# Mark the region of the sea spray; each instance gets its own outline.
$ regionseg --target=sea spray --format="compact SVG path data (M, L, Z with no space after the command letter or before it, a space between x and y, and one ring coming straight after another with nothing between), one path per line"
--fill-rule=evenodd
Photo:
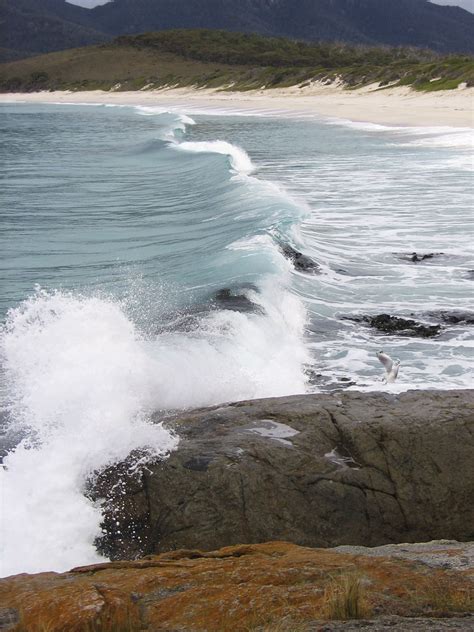
M110 464L124 459L135 449L145 449L151 458L164 456L177 445L177 440L160 425L148 422L152 410L211 405L225 401L304 392L307 380L302 367L308 359L303 340L306 314L300 302L270 279L262 284L262 292L251 292L252 298L264 313L244 314L226 310L211 312L202 318L197 328L187 332L164 332L153 338L143 338L125 312L127 307L110 299L62 292L48 293L40 290L18 308L11 310L1 334L1 353L9 394L7 405L11 428L22 432L23 438L17 447L7 455L1 472L4 515L2 523L2 575L47 570L63 571L75 565L96 562L99 558L93 542L100 535L101 509L84 496L84 488L90 476Z
M2 575L47 570L63 571L73 566L99 560L93 542L100 533L101 511L82 495L87 479L94 471L125 457L135 448L145 448L155 456L164 455L176 446L177 440L160 425L148 423L146 413L156 405L156 372L133 325L117 304L101 299L38 291L36 295L9 313L1 335L1 351L9 395L8 412L12 425L22 429L24 437L18 446L5 458L2 472Z

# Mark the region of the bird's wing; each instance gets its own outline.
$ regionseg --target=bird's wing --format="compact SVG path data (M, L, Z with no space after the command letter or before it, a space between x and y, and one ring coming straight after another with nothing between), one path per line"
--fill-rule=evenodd
M397 378L399 370L400 364L398 363L397 365L396 363L391 371L391 375L392 375L394 380Z
M388 374L391 370L393 366L393 360L386 354L382 352L376 353L378 358L385 368L385 369Z

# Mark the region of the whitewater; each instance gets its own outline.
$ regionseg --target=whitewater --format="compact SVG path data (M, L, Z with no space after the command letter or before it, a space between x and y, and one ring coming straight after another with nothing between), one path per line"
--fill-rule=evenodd
M246 399L341 389L402 391L413 388L462 388L473 384L472 285L474 279L472 210L473 130L449 128L399 128L337 120L201 111L169 111L154 106L0 105L2 169L1 252L2 279L0 348L1 402L1 574L58 570L102 560L95 546L101 535L101 505L85 493L99 471L126 458L138 475L147 462L167 457L180 441L155 419L178 410ZM383 313L443 325L439 336L427 339L400 335L386 336L370 328L360 318ZM381 348L401 360L400 378L393 386L381 383L382 371L375 354ZM281 246L288 246L310 257L319 266L319 275L296 270ZM413 253L437 255L418 263L410 260ZM445 315L462 315L464 319L448 323Z

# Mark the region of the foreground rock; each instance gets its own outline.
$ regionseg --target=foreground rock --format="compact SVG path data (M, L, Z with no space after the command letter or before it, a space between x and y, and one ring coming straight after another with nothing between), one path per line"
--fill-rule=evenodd
M66 574L46 573L35 575L20 575L0 580L0 621L3 613L4 629L34 632L134 631L243 632L314 632L324 630L463 630L472 630L473 620L468 614L474 606L473 571L469 563L462 570L443 570L432 561L438 555L456 560L452 567L461 568L463 558L472 559L472 546L445 542L426 545L422 554L416 547L403 546L406 555L412 547L415 560L402 560L394 553L380 556L364 550L355 555L340 551L303 548L280 542L257 545L241 545L207 553L183 550L133 561L107 563L75 569ZM339 623L327 619L350 618L350 612L367 621Z
M182 437L178 448L167 460L147 467L140 476L130 476L127 464L107 470L98 479L90 493L95 498L107 498L104 526L106 533L99 544L106 556L118 559L182 548L214 549L243 542L254 543L279 539L307 546L331 547L345 544L372 546L389 543L424 541L443 538L474 540L474 478L471 471L474 460L474 391L454 391L414 391L395 396L391 394L347 392L324 395L307 395L236 403L190 413L167 423Z

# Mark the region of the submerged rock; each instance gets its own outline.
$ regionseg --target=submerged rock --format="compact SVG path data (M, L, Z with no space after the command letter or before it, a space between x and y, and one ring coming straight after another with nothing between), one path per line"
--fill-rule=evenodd
M441 325L427 325L414 320L397 317L386 314L381 314L376 316L367 318L370 326L385 333L422 337L424 338L436 336L441 332Z
M438 320L451 325L474 325L474 312L456 311L451 311L441 310L443 311L429 312L428 311L427 316L433 319Z
M212 312L219 309L249 313L264 314L264 310L262 306L251 300L246 292L251 291L258 292L258 288L254 285L249 283L241 285L236 288L222 288L208 297L205 301L196 303L188 306L183 309L175 311L161 318L160 325L154 332L159 333L173 331L179 331L190 332L199 329L202 320L209 316Z
M254 543L280 539L307 546L329 547L344 544L372 546L389 543L447 538L465 540L474 538L474 480L471 469L474 458L474 391L453 391L414 391L398 395L343 392L325 395L307 395L236 403L189 413L165 423L181 437L178 449L166 460L147 467L140 476L131 476L125 465L109 468L98 477L90 496L107 499L104 521L105 536L98 542L100 550L115 559L184 548L212 549L242 542Z
M419 254L415 252L407 254L401 255L401 258L416 263L432 259L436 257L445 255L442 252L434 253Z
M279 243L279 247L283 255L292 262L295 269L299 271L314 274L320 274L320 267L314 260L293 248L291 245Z
M198 550L180 550L135 561L112 562L76 568L66 573L44 573L36 575L20 575L0 580L0 623L6 623L2 629L19 630L58 632L83 632L91 630L126 630L130 632L244 632L285 631L318 632L334 630L401 630L472 630L473 617L468 614L472 604L466 570L443 569L440 564L431 563L438 556L456 560L470 553L468 547L455 542L441 543L442 552L409 552L415 545L404 545L402 556L396 552L361 548L358 552L304 548L282 542L270 542L257 545L239 545L205 553ZM355 586L351 602L358 610L347 615L338 609L332 594ZM356 618L365 620L339 622L327 620L337 618ZM424 562L425 556L430 562L428 567Z
M243 288L237 291L234 291L229 288L224 288L216 292L211 301L220 309L224 309L247 313L245 312L263 313L263 308L255 303L243 292ZM253 290L253 287L248 288Z
M372 327L384 333L405 336L413 336L425 338L433 337L439 334L441 330L441 325L430 325L419 322L412 319L408 319L394 316L387 314L381 314L374 316L343 316L344 319L367 324Z

